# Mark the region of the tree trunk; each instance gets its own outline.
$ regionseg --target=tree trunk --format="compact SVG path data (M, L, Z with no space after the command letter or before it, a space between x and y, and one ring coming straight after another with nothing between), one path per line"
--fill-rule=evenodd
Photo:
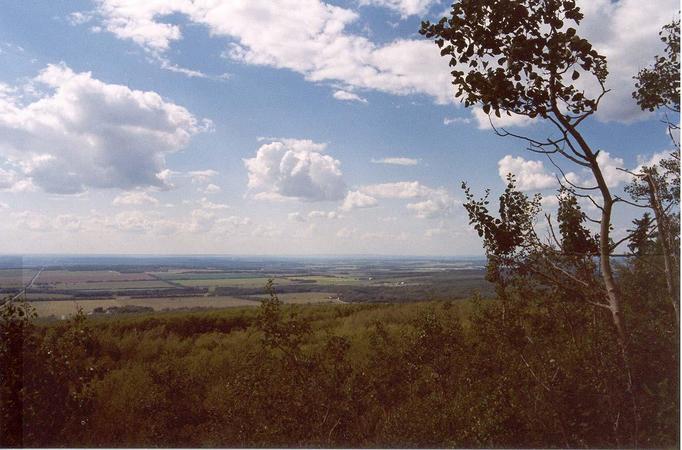
M601 216L599 242L599 254L601 275L606 291L606 295L616 334L627 379L627 389L632 405L634 432L633 436L634 446L638 446L638 433L639 417L636 391L633 378L629 354L629 346L625 322L621 313L622 297L618 285L613 274L610 258L611 252L610 231L612 211L614 201L597 160L597 155L590 147L580 133L566 118L560 111L557 104L553 101L553 112L558 121L564 128L565 132L571 135L584 154L583 156L589 165L603 199L601 210Z
M647 173L644 178L649 188L649 193L650 203L655 214L659 235L659 240L661 243L664 262L664 270L668 295L673 307L676 322L679 326L679 321L678 302L677 298L678 292L674 285L676 285L673 273L673 264L671 256L671 245L669 241L670 236L668 230L666 217L661 204L657 186L651 174Z

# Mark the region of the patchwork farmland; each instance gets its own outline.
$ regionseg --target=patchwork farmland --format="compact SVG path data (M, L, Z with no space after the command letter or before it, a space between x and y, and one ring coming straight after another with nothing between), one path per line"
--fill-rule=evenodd
M477 292L485 296L491 293L480 267L470 262L407 260L394 261L362 260L299 261L284 268L280 262L267 260L249 261L210 259L187 262L172 259L136 264L115 263L94 259L88 264L66 264L47 266L0 268L0 292L4 297L17 296L31 303L40 317L66 318L80 308L88 314L107 314L151 311L258 306L265 295L264 286L271 278L282 302L295 304L369 302L400 302L422 300L466 298Z

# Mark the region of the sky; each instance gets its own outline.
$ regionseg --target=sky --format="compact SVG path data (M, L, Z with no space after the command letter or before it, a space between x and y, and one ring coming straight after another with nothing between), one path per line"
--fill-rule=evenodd
M494 135L486 115L476 108L468 109L454 99L447 58L440 57L438 47L418 34L421 19L437 20L448 12L450 2L434 0L144 0L109 0L77 1L5 0L0 18L0 213L0 253L311 255L371 254L375 255L480 256L483 248L463 209L462 180L480 194L489 187L494 195L504 190L504 175L515 173L522 191L541 194L549 212L556 206L556 170L550 162L524 150L523 142ZM610 89L597 114L583 125L583 132L599 153L608 182L617 193L629 179L617 167L632 169L659 158L672 148L659 114L640 111L631 96L634 75L664 51L657 32L676 17L679 5L675 0L579 0L586 18L578 29L608 60ZM512 131L540 138L552 133L545 123L512 118L495 123ZM616 237L639 212L618 205ZM562 169L583 181L590 175L564 161Z

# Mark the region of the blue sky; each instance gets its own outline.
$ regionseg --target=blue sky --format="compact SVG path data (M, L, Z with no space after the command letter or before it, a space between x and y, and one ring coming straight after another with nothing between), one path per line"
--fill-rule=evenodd
M542 193L551 212L555 185L552 164L524 151L522 143L493 135L480 111L468 110L452 100L447 63L434 45L418 36L420 19L441 17L448 3L436 0L270 1L109 0L89 1L8 1L0 18L0 208L4 216L0 251L4 253L155 253L477 255L482 250L462 208L460 182L466 179L479 193L489 186L494 193L504 189L500 174L516 172L523 190ZM679 4L671 0L651 2L594 0L581 2L586 18L579 31L609 58L609 93L596 117L583 128L594 147L602 149L605 168L616 191L627 181L615 167L633 168L663 154L671 146L657 115L639 112L631 97L633 75L663 50L656 33L674 18ZM530 136L547 136L547 126L515 119L501 124ZM622 208L616 215L622 226L638 212ZM588 175L566 163L565 170L584 180Z

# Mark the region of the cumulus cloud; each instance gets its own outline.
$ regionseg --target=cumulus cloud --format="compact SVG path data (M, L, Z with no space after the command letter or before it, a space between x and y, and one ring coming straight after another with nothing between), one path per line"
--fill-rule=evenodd
M364 186L360 189L365 193L378 198L409 199L421 197L425 197L435 191L431 188L424 185L417 181L406 181L404 182L384 183Z
M446 189L442 188L435 189L427 186L417 181L406 181L402 182L386 183L363 186L360 190L364 193L377 198L394 199L400 199L421 200L407 204L407 208L413 212L419 218L432 218L443 217L451 214L456 203L454 199L450 196Z
M363 103L367 103L366 99L352 92L347 91L343 90L338 90L333 93L333 97L338 100L345 101L353 101Z
M19 229L37 232L55 231L54 225L48 216L43 214L31 211L22 211L20 212L16 212L10 213L10 217L14 226Z
M347 28L358 20L358 14L354 11L317 0L253 0L247 1L197 2L189 0L176 0L172 2L140 2L136 0L100 0L98 14L106 30L121 39L131 40L157 56L166 52L173 42L182 39L182 31L179 25L164 22L162 17L177 13L185 15L190 22L206 26L212 36L228 38L232 41L224 56L243 63L291 70L314 82L328 81L339 82L350 88L369 89L401 95L418 93L433 96L440 104L452 101L448 61L441 57L436 46L427 40L397 40L380 46L361 35L348 32ZM407 14L419 13L429 6L430 0L371 0Z
M375 198L362 192L358 191L349 191L341 207L342 210L348 211L354 209L369 208L377 206L378 202Z
M0 168L0 190L12 192L26 192L35 190L35 186L33 184L31 179L26 177L14 170L7 170Z
M597 156L597 161L601 169L605 181L609 187L616 187L622 183L626 183L632 180L632 176L622 170L618 170L626 167L622 158L615 157L611 156L609 152L601 151ZM590 180L591 179L591 172L590 175Z
M498 172L501 179L505 181L508 174L511 173L515 175L517 182L517 187L520 191L539 190L551 188L556 186L557 182L554 175L546 172L542 161L527 160L522 157L514 157L507 155L498 162Z
M413 166L419 164L419 160L418 159L403 157L389 157L385 158L377 159L372 159L371 162L375 164L400 165L401 166Z
M630 122L646 117L647 113L641 111L631 96L634 86L633 76L642 68L653 62L654 55L663 53L663 45L660 41L658 34L662 27L678 16L679 4L678 0L661 0L654 2L644 2L637 0L622 0L615 2L608 0L579 0L578 4L585 15L585 19L581 22L580 32L591 41L595 49L607 57L609 73L606 85L611 91L602 99L597 116L600 120Z
M478 129L485 130L492 129L491 123L497 128L502 128L525 127L534 123L534 120L522 115L501 113L499 118L492 114L491 115L487 114L479 107L474 108L472 113L477 123Z
M440 0L360 0L360 5L369 5L387 8L399 13L403 17L414 15L423 15L435 4L440 3Z
M23 175L45 191L57 193L77 193L89 188L123 188L148 187L167 188L164 178L166 156L185 147L193 135L206 129L187 109L165 100L155 92L133 90L125 86L105 83L92 77L91 72L75 73L64 64L47 66L33 81L42 85L49 91L34 102L24 105L19 98L10 95L0 96L0 155L20 166Z
M427 199L419 202L409 203L407 206L408 209L414 212L417 217L423 219L431 219L444 217L449 215L453 212L456 202L448 193L443 190L431 192Z
M237 61L295 71L311 81L335 81L352 88L367 89L402 95L416 93L429 95L441 103L452 102L451 76L447 58L441 57L435 45L425 39L403 39L381 45L348 30L359 18L358 12L317 0L266 0L201 2L189 0L158 1L118 0L100 0L97 13L105 29L119 38L130 40L157 55L165 53L173 42L182 39L181 25L164 22L164 17L176 13L183 14L190 22L207 27L212 36L231 39L226 56ZM630 95L633 89L632 76L652 61L653 56L663 50L657 35L663 25L670 22L676 15L679 5L676 0L645 2L638 0L580 0L579 4L585 15L580 27L580 33L589 39L596 49L607 56L609 67L607 87L612 89L600 105L598 116L601 120L633 121L646 115L637 107ZM425 15L437 0L360 0L360 4L387 7L403 16ZM482 129L488 127L487 118L476 112L475 117ZM500 126L519 126L527 123L519 119Z
M115 205L136 205L136 206L148 204L149 205L155 205L159 203L157 199L146 192L142 191L133 191L131 192L126 192L119 195L114 198L113 203Z
M340 200L345 196L347 189L342 174L339 161L324 153L327 145L305 140L285 139L262 145L257 151L255 157L243 160L248 172L248 186L251 192L257 193L254 198L264 199L291 198L308 201Z

